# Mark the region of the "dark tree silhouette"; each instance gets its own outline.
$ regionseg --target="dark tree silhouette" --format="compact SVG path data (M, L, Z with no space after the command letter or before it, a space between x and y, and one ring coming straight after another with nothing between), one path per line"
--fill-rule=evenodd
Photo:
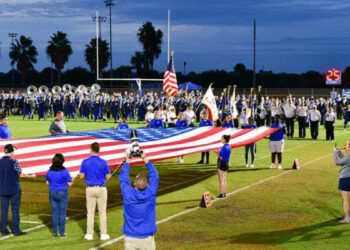
M246 70L246 68L244 64L240 63L239 63L235 65L234 68L234 72L240 74L238 75L242 75Z
M55 33L51 36L47 46L46 51L47 55L49 56L51 61L55 66L57 70L58 74L58 82L61 83L61 73L64 66L68 61L69 57L72 53L71 43L67 38L67 34L59 31L56 32L58 33Z
M25 83L27 77L28 71L34 69L34 65L37 61L37 57L38 53L36 48L33 44L33 42L31 38L30 37L26 37L22 35L18 40L17 38L13 44L12 44L10 49L9 56L11 60L11 66L17 64L17 69L21 74L21 83Z

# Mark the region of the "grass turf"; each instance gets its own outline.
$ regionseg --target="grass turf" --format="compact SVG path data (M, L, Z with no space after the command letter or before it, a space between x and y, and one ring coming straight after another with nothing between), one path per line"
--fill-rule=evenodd
M332 155L334 143L324 140L326 131L321 127L318 141L311 140L309 131L307 132L308 138L302 140L296 139L286 139L283 163L284 170L269 170L270 157L267 138L258 142L255 169L244 168L244 155L243 148L234 149L231 158L231 167L228 176L228 191L230 192L279 174L291 167L294 159L299 158L303 168L298 171L291 171L280 177L245 190L215 203L208 209L199 209L159 225L156 239L157 249L277 249L303 249L307 248L330 249L348 249L349 237L349 225L338 225L336 219L342 216L342 206L340 194L337 188L337 168L333 163ZM51 211L48 199L48 189L42 177L34 180L21 179L22 191L21 220L42 223L46 225L30 232L25 236L0 240L0 249L9 249L27 248L36 249L87 249L104 243L99 240L98 215L96 217L94 241L88 242L83 239L86 227L85 210L85 190L83 181L78 180L70 190L70 197L66 229L68 236L65 240L53 238L50 225ZM202 193L209 190L212 195L218 194L218 182L216 174L215 158L212 153L210 165L196 165L200 155L185 156L185 164L176 164L174 159L155 164L160 175L159 195L157 199L157 220L163 219L182 211L198 206ZM108 184L108 231L112 238L122 235L120 229L123 222L119 181L114 176ZM10 117L9 124L14 137L19 138L46 135L50 121L23 121L18 118ZM66 121L67 127L73 131L107 128L115 125L111 122L94 122ZM349 132L343 130L341 122L337 122L335 138L340 146L348 139ZM145 172L145 167L132 167L131 177L140 172ZM121 241L106 247L106 249L124 249ZM22 223L22 229L34 227L38 224ZM142 125L135 123L132 127Z

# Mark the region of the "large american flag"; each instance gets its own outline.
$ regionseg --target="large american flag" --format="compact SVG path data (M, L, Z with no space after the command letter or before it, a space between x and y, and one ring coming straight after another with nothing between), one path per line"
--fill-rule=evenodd
M62 153L65 157L65 161L64 166L74 175L78 173L82 160L89 157L89 152L90 144L94 142L100 143L101 149L100 156L107 161L112 169L116 168L123 162L126 149L130 146L129 138L130 130L101 129L103 130L97 130L68 133L64 135L33 138L26 139L0 140L0 147L1 153L6 144L11 143L17 147L14 158L18 159L24 173L35 173L38 175L45 175L51 165L52 159L55 153ZM265 127L261 127L254 129L240 129L201 127L191 127L189 128L161 128L157 129L143 128L137 128L139 140L140 149L145 151L149 159L155 162L180 156L216 149L222 147L221 138L223 134L231 134L230 146L233 148L250 144L263 138L279 129ZM133 158L130 164L135 165L144 164L140 158Z
M178 88L176 74L174 64L174 59L172 54L163 78L163 91L167 93L168 93L169 96L173 96L177 94L178 92Z

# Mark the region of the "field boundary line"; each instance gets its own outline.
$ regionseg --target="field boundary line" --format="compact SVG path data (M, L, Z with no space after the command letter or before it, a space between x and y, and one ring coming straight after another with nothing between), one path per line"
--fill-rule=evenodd
M286 170L283 172L279 174L272 176L249 185L238 189L229 193L227 193L227 197L231 196L238 193L246 190L250 188L264 183L282 176L294 171L291 168L290 170ZM200 207L198 206L196 207L182 211L173 215L163 219L156 222L157 225L162 223L167 222L175 218L199 209ZM90 248L90 250L95 250L103 248L119 241L124 238L124 235L118 237L96 247ZM303 164L301 164L301 167L308 165L328 157L333 154L329 154L324 156L323 156L307 162ZM222 201L225 199L214 199L213 198L212 203L214 203L218 201Z

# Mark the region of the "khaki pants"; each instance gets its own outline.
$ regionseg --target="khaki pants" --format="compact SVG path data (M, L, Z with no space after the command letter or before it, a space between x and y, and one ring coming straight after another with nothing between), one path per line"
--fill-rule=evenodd
M127 250L155 250L156 248L155 243L154 236L152 236L145 238L142 239L130 237L125 236L124 239L124 249Z
M107 190L106 187L87 187L86 190L86 194L87 216L87 234L93 234L94 224L94 218L95 214L96 204L98 209L100 222L100 233L103 234L107 234L106 219L107 194Z

